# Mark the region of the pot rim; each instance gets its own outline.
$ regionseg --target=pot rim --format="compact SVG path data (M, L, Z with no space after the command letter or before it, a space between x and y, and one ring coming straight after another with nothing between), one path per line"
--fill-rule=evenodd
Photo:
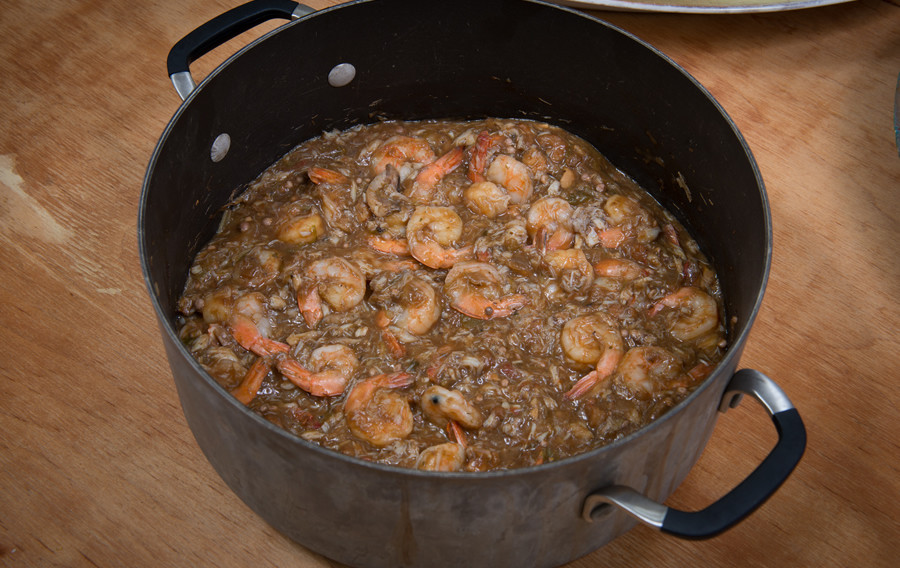
M685 69L655 47L634 35L604 20L568 7L541 0L521 0L526 2L564 11L591 20L631 39L664 60L693 84L718 111L742 147L757 183L765 228L765 259L757 293L748 316L737 335L729 343L725 356L717 365L709 377L684 399L652 422L619 439L597 448L544 464L480 472L434 472L368 461L341 453L308 441L273 424L238 401L201 366L179 339L171 324L171 314L162 307L150 277L149 257L144 231L148 195L151 179L161 152L172 129L200 91L239 57L272 36L290 27L322 14L378 0L356 0L323 9L278 27L245 46L229 57L206 76L178 107L159 138L145 172L139 201L137 229L138 247L143 279L162 330L195 372L234 408L274 435L279 436L308 450L316 452L324 459L333 459L346 465L417 478L468 479L477 478L501 478L532 474L566 467L585 460L593 460L659 428L677 416L714 383L726 368L735 368L753 324L760 309L770 274L773 246L771 214L768 197L760 170L746 140L731 117L707 89Z

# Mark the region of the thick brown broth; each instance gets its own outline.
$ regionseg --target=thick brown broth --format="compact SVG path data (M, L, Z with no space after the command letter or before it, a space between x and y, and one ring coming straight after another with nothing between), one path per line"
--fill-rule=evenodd
M328 134L300 145L262 174L226 211L219 232L197 256L180 303L182 340L209 373L252 410L303 439L363 459L422 469L482 471L542 464L596 448L643 427L686 397L721 359L725 345L719 284L714 272L684 228L637 185L582 140L554 126L536 122L490 119L476 122L389 122Z

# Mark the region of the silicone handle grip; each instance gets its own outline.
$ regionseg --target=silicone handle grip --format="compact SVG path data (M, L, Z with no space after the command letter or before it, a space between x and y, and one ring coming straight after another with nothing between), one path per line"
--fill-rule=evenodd
M804 425L796 409L789 409L771 416L779 433L779 441L768 456L748 477L732 490L713 504L698 512L686 512L669 508L661 526L662 531L685 538L698 539L708 538L719 534L744 519L766 501L784 482L796 466L805 450L806 436Z
M190 74L189 67L193 61L217 47L246 31L266 21L277 18L286 19L299 18L315 10L290 0L254 0L230 10L201 25L177 42L170 50L167 60L167 71L179 95L184 100L196 86Z
M583 515L588 521L597 508L605 504L612 504L622 508L639 519L666 532L683 538L698 539L713 537L738 523L764 503L784 482L800 461L806 446L806 431L799 414L779 387L770 379L758 371L747 369L735 373L719 408L724 411L736 404L742 394L752 395L766 407L778 432L779 440L771 452L749 476L722 498L701 511L687 512L665 507L628 487L612 486L591 494L584 502Z

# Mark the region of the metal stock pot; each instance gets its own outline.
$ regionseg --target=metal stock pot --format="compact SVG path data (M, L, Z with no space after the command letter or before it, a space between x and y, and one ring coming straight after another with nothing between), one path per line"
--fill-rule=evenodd
M455 0L449 10L445 3L410 0L359 1L317 12L289 1L257 0L217 17L184 38L170 52L169 73L184 102L166 128L151 159L144 182L139 213L139 245L143 271L186 419L201 449L223 479L245 503L284 535L332 559L354 566L556 566L585 555L631 528L639 519L676 535L697 539L718 534L749 514L777 489L797 464L805 448L805 430L799 415L777 385L757 371L735 370L765 289L771 254L770 218L764 187L753 158L738 130L714 99L688 74L649 45L603 22L567 8L521 0ZM328 451L277 428L236 401L203 370L180 343L175 330L176 307L193 255L214 234L222 208L234 194L295 145L327 130L387 119L480 118L489 116L527 118L555 123L589 141L680 218L715 264L725 295L730 346L723 362L691 396L654 423L611 445L571 458L530 468L482 473L434 473L373 464ZM761 400L779 432L779 442L758 469L726 496L703 511L686 513L660 505L686 476L707 443L719 409L726 410L743 392ZM189 62L229 38L265 20L279 17L295 19L238 52L196 87L188 69Z

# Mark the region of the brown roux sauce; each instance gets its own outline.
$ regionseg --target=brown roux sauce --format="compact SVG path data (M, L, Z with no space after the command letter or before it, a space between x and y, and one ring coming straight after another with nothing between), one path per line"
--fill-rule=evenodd
M264 172L226 210L219 232L195 259L180 304L182 342L223 387L241 395L250 409L303 439L358 458L402 466L484 471L547 463L604 445L647 425L687 396L722 358L725 344L720 287L712 268L683 227L645 192L584 141L552 125L527 121L490 119L476 122L389 122L328 134L300 145ZM437 385L456 395L479 415L471 424L428 415L426 389ZM406 386L372 389L361 407L348 408L347 395L369 377L404 373ZM285 347L242 346L234 334L241 313L263 336ZM594 370L597 382L573 395L573 386ZM304 377L294 381L282 371L295 362ZM386 441L352 426L350 419L386 436ZM357 362L336 370L323 364L329 354L338 363ZM342 392L324 395L307 392L308 385ZM575 345L569 353L561 335L568 333ZM585 325L564 330L565 324L577 318ZM256 371L262 382L242 382ZM310 312L310 305L322 312L318 322Z

